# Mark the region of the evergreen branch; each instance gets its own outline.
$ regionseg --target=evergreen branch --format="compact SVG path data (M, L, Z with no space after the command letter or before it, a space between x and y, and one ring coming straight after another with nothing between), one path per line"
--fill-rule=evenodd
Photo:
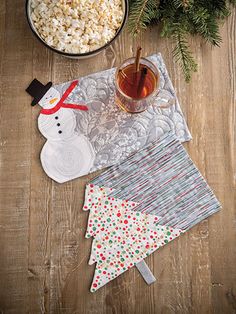
M131 4L128 28L129 26L129 31L134 35L138 34L141 30L142 29L146 29L153 19L157 18L157 13L160 0L135 0L137 1L132 1Z
M213 45L219 46L221 39L219 28L221 21L229 15L232 7L236 5L236 0L153 0L129 0L130 4L129 31L134 35L145 29L151 24L156 24L161 22L162 27L161 36L175 39L176 44L173 52L175 60L179 63L183 71L186 80L189 81L193 71L196 71L197 66L188 45L187 34L198 34Z
M188 43L186 39L186 35L182 29L178 25L174 34L173 35L174 40L175 38L176 44L176 45L173 51L173 55L176 60L180 65L185 77L185 81L189 82L191 77L192 72L196 72L197 68L197 65L194 59L190 50L189 49Z
M193 4L193 0L172 0L172 5L176 6L175 7L175 8L179 8L181 7L185 9L189 7Z
M200 34L204 38L212 44L215 45L219 46L219 45L221 41L221 37L219 31L218 21L217 20L206 8L200 7L201 8L194 9L189 11L189 17L192 22L194 26L195 32L196 33Z

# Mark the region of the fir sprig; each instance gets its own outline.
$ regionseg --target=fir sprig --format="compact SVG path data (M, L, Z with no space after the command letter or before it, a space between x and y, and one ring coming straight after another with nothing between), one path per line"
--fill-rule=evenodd
M201 35L201 36L212 44L215 45L219 46L219 45L221 41L221 37L219 33L219 27L218 22L214 16L213 17L206 8L200 7L189 11L189 17L190 21L189 22L193 24L194 29L194 33Z
M189 48L185 33L181 27L178 27L176 31L173 35L174 38L176 43L175 47L173 51L173 55L175 59L180 65L185 77L185 81L189 82L191 78L191 73L197 71L197 65L195 61Z
M221 38L219 30L220 21L226 18L230 13L231 8L230 5L236 5L236 0L154 0L130 0L130 6L129 29L132 34L135 35L152 24L160 23L162 26L161 36L172 38L175 42L175 47L173 53L174 57L180 64L187 81L189 81L193 71L196 71L197 66L189 47L187 39L188 34L193 35L198 34L211 44L219 46L221 42Z
M152 20L157 18L157 11L159 4L158 0L137 0L135 1L131 1L131 6L129 18L129 29L131 33L135 35L139 33L142 29L146 29L149 24L150 24Z

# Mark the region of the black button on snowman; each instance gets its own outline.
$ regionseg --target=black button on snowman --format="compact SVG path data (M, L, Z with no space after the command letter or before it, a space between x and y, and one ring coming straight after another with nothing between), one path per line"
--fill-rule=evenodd
M95 153L92 146L87 137L75 131L76 125L76 118L74 110L82 110L86 113L88 109L87 105L64 103L67 98L76 87L79 81L73 81L63 95L61 96L59 91L53 87L51 81L45 85L35 79L34 79L26 90L34 98L31 104L32 106L39 104L42 108L38 118L38 127L43 136L48 140L44 146L41 153L41 161L44 169L47 174L58 182L62 183L69 180L88 173L92 166L95 158Z

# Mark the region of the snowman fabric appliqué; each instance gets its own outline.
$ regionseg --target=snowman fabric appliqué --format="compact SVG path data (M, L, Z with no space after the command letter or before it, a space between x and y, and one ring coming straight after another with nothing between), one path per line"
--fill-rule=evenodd
M41 133L47 140L41 152L41 160L44 170L51 178L60 183L62 183L80 176L87 174L93 165L95 157L95 152L88 138L81 134L75 133L76 123L76 117L73 110L83 110L85 115L89 108L83 104L76 104L66 103L66 100L70 94L78 84L77 80L72 82L66 91L61 96L58 90L53 87L51 82L44 85L36 79L34 79L26 90L34 98L31 104L33 106L38 104L42 107L38 119L38 127Z
M63 183L87 174L119 163L135 152L143 148L167 132L173 131L181 142L189 141L191 136L163 60L160 54L156 54L148 58L160 69L160 90L154 105L139 115L133 115L120 110L115 101L115 86L114 82L115 68L95 73L70 82L66 82L52 86L51 82L44 85L35 79L26 90L33 98L32 105L39 104L42 108L38 120L38 127L40 131L47 140L41 152L41 163L47 175L59 183Z

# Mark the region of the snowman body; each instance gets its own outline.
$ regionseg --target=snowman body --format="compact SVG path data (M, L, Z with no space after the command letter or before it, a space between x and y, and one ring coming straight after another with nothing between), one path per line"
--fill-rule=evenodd
M72 108L59 107L61 96L59 92L55 88L51 87L39 102L39 105L43 108L38 118L38 128L42 134L47 140L41 152L41 156L40 156L43 168L49 177L60 183L79 177L88 173L92 166L95 158L95 153L93 147L85 136L76 132L75 133L76 123L76 118Z
M49 115L43 114L41 113L38 118L38 127L43 136L49 140L50 139L55 141L56 140L68 140L72 137L73 137L75 133L76 121L75 115L71 109L61 108L56 112Z

